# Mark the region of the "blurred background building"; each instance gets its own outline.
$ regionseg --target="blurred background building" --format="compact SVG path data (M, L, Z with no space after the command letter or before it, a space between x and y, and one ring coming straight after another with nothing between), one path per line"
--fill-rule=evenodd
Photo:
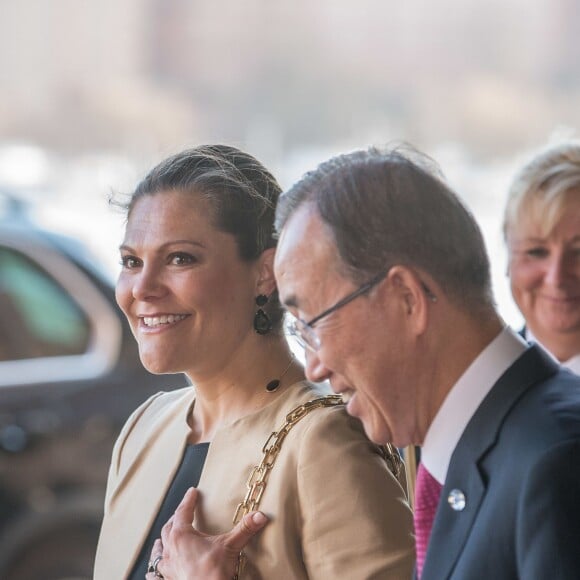
M184 147L205 142L229 142L251 151L274 170L285 187L331 153L398 140L407 140L432 154L481 221L492 254L497 297L508 321L519 321L504 281L505 260L499 226L506 188L514 167L526 153L561 132L574 132L580 125L580 11L575 0L454 0L395 2L391 0L294 0L290 2L263 0L17 0L0 0L0 187L10 187L34 199L44 219L73 234L85 236L114 271L121 221L105 207L110 190L130 190L146 169L161 158Z

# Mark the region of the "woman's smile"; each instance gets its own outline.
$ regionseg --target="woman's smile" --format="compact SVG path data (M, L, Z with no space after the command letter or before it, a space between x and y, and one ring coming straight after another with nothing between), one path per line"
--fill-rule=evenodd
M171 327L182 321L190 315L186 314L155 314L157 315L139 317L139 325L141 329L144 327L151 330L166 328Z

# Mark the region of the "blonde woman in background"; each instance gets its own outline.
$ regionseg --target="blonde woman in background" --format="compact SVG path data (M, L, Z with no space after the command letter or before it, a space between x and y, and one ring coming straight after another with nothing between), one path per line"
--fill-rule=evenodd
M543 346L563 365L580 375L580 141L569 141L542 150L519 171L510 189L504 220L504 232L509 254L509 272L512 294L525 320L524 337Z

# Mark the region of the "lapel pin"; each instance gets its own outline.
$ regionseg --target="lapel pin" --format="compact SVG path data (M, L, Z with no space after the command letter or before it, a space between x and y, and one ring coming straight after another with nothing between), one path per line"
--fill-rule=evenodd
M466 499L465 495L460 489L454 489L450 491L447 499L450 506L454 511L463 511L466 506Z

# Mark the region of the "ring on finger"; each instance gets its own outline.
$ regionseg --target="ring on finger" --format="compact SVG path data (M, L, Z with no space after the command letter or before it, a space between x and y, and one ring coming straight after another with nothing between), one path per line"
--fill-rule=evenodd
M159 572L158 567L159 563L163 558L164 557L160 555L160 556L155 557L151 563L151 561L149 562L147 572L149 573L153 573L155 577L163 579L163 575Z

